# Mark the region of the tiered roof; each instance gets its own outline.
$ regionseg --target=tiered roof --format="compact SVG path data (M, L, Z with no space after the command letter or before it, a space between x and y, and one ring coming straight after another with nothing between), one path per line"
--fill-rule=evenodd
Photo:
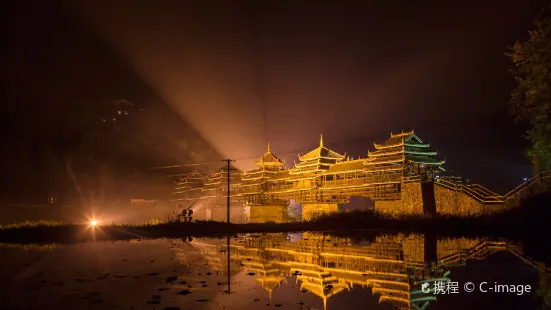
M374 143L375 151L368 151L368 157L364 159L348 160L342 155L324 146L322 135L320 139L319 146L315 149L302 156L298 155L300 162L290 169L283 169L284 161L280 159L271 152L269 142L266 153L253 162L259 167L249 172L242 173L235 169L230 172L230 181L232 185L241 185L245 189L236 193L243 196L259 193L266 190L272 193L304 190L318 186L319 182L296 182L303 180L311 180L324 175L360 172L369 174L373 173L390 172L400 170L411 172L411 164L419 165L420 168L441 169L445 161L438 158L438 152L430 148L430 144L424 142L412 131L393 134L382 144ZM226 165L213 172L207 177L197 170L181 179L176 188L178 194L190 192L195 194L197 190L208 191L226 186L228 173ZM264 187L258 186L265 182L275 182L277 186ZM297 187L293 187L293 183L299 183ZM280 186L282 182L284 186Z
M260 276L255 280L269 293L270 302L271 302L272 294L273 290L279 287L282 282L286 282L286 278L281 276L281 272L277 264L267 261L263 257L264 251L260 249L254 248L247 248L247 250L252 255L245 255L241 256L242 260L242 266L244 266L250 271L255 273Z
M329 169L324 172L324 174L334 174L348 172L352 172L365 171L366 167L364 163L365 159L358 159L356 160L350 160L339 162L336 163L329 168Z
M202 173L196 170L189 174L182 176L178 182L177 181L174 194L181 194L187 192L191 190L197 190L203 187L205 183L206 177Z
M261 167L266 166L270 167L271 166L280 168L284 163L284 162L273 154L270 149L270 143L268 143L267 150L267 152L262 156L253 162L256 164L260 166Z
M253 162L260 167L257 169L243 173L242 178L243 181L247 181L256 182L271 178L279 172L284 162L273 154L271 153L270 146L269 142L268 145L267 152L262 156Z
M365 161L365 165L373 165L399 163L405 163L407 162L416 164L434 166L439 167L445 163L445 160L437 159L437 151L430 149L430 144L423 143L423 141L412 131L408 132L404 132L397 134L390 134L390 138L383 144L378 144L374 143L375 151L371 152L368 152L368 157Z
M208 265L211 270L223 273L227 271L228 266L227 265L226 260L222 260L220 256L220 252L215 245L204 244L200 251ZM187 260L183 263L188 264Z
M211 173L205 183L205 188L216 188L222 185L227 185L228 169L227 165L226 165L212 172ZM230 185L236 185L241 184L241 172L230 164Z
M302 156L299 155L300 163L296 164L294 168L290 170L290 174L295 174L316 173L328 170L332 165L343 160L345 156L338 153L327 148L323 144L323 138L321 135L320 139L320 143L318 147L312 151Z
M274 273L274 274L261 275L260 277L255 280L269 293L269 296L270 302L271 304L273 290L274 290L279 287L282 283L287 281L286 278Z
M271 178L269 179L272 181L286 180L291 178L290 170L288 169L286 170L281 170Z
M300 289L306 289L321 298L322 298L324 305L324 309L328 308L327 307L327 299L347 289L349 290L350 288L347 283L342 283L334 276L330 273L326 271L300 270L303 275L297 276L297 280L302 281Z

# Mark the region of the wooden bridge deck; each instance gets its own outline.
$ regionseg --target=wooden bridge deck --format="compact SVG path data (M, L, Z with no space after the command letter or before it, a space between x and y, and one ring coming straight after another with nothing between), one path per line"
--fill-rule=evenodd
M515 188L504 195L498 194L478 184L466 184L456 181L452 181L440 178L421 178L421 176L406 177L388 176L381 177L355 178L333 181L321 181L317 184L300 187L289 185L272 188L265 188L260 185L252 190L243 188L237 185L232 187L230 191L230 198L234 201L242 201L247 202L247 198L263 199L268 203L272 201L283 201L292 199L300 201L308 201L328 203L346 203L351 196L361 196L368 197L374 200L401 200L401 187L405 184L432 181L436 186L456 192L461 192L485 205L501 205L514 203L525 197L547 190L551 187L551 170L547 170L525 181ZM226 199L228 191L221 190L211 195L202 195L186 198L187 200L210 199Z

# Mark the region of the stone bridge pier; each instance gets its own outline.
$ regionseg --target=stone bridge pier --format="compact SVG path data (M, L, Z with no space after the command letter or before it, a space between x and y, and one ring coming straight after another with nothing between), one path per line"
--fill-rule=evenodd
M503 210L504 204L486 204L475 197L475 195L463 190L451 188L433 181L418 182L409 182L401 184L400 199L394 200L375 200L375 207L376 212L393 217L421 215L445 215L466 216L479 215L493 213Z
M336 203L302 203L302 221L309 221L314 219L325 214L329 214L333 213L338 212L343 209Z
M280 223L284 223L288 221L288 205L253 205L249 207L250 209L250 216L249 223L262 223L269 222Z

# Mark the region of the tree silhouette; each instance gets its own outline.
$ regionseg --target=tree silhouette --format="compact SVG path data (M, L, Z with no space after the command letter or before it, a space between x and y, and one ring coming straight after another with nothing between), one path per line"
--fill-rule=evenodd
M530 143L526 153L532 160L536 172L551 168L551 19L547 10L535 22L535 28L529 32L529 38L523 42L518 41L511 47L506 55L510 57L515 65L512 71L517 85L511 95L511 112L515 117L515 121L527 121L531 124L526 136Z

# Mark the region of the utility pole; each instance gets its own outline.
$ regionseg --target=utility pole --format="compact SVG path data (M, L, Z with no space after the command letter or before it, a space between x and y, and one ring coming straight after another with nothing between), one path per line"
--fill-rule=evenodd
M235 161L236 160L227 159L223 161L226 161L227 163L227 222L229 225L230 221L230 171L235 169L233 169L231 168L230 163Z
M228 160L223 160L227 162L227 222L229 225L230 221L230 171L233 170L230 165L230 163L236 160L226 159ZM230 237L228 234L227 239L227 260L228 268L227 272L228 290L228 295L232 294L231 293L230 276Z
M227 272L228 290L228 295L232 294L231 293L230 273L231 270L230 269L230 236L228 233L227 238L227 261L228 267Z

